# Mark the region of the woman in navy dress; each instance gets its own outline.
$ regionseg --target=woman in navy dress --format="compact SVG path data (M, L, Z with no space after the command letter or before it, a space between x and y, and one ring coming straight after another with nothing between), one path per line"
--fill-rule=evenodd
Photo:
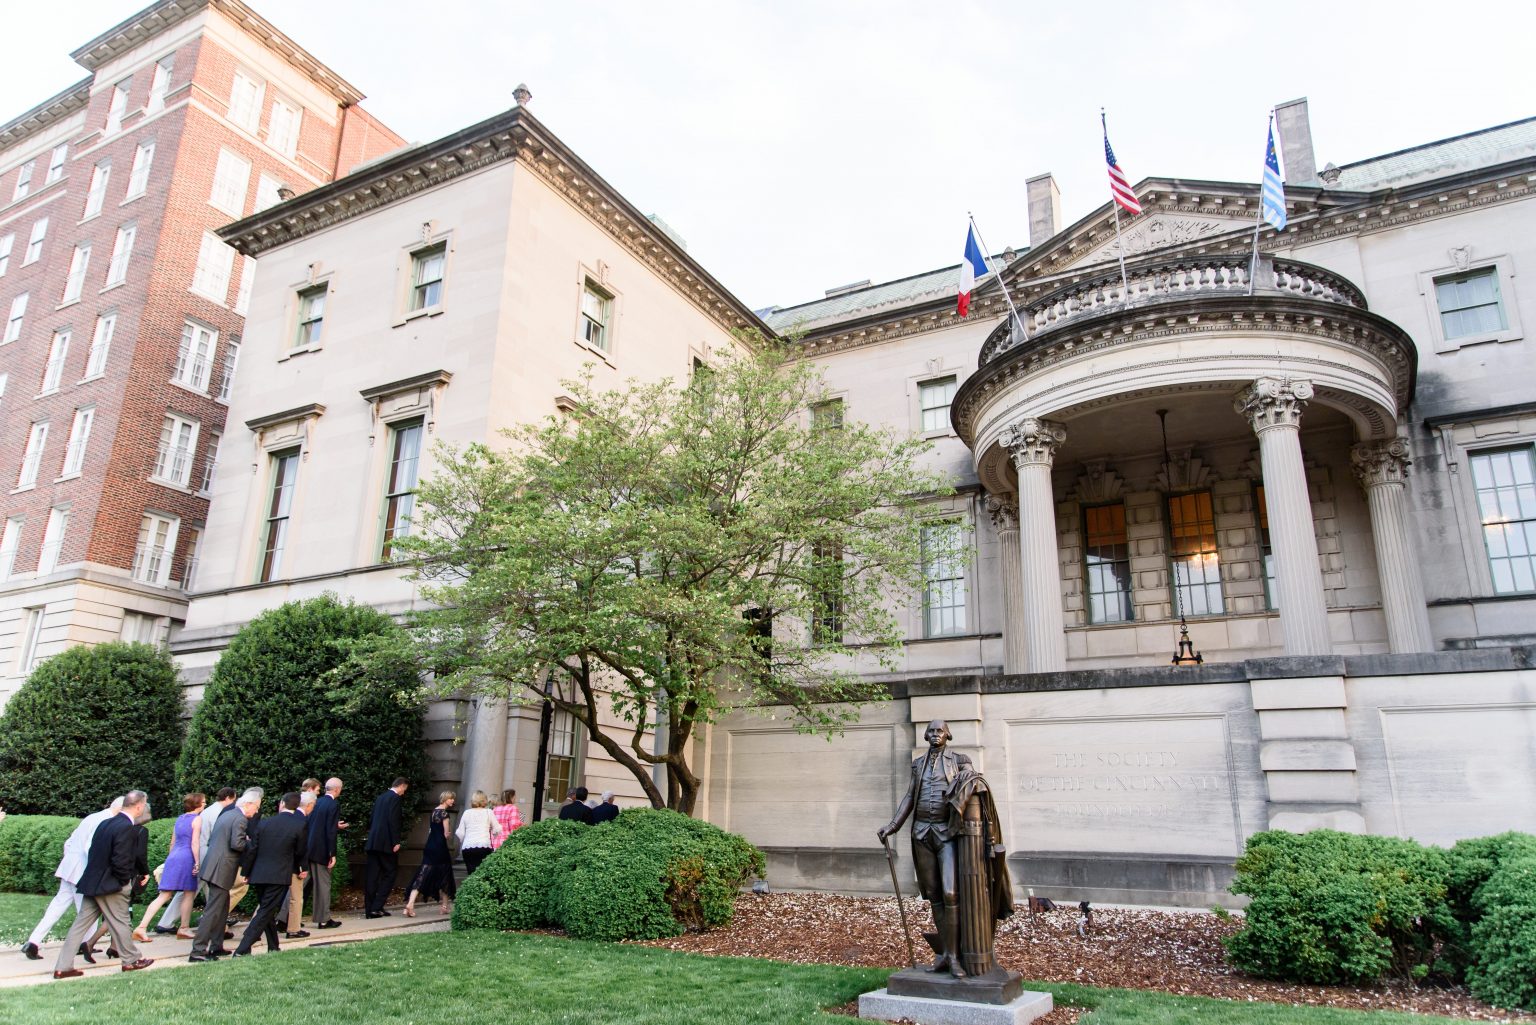
M409 888L408 899L404 912L407 917L415 917L415 906L418 896L439 900L441 912L446 915L450 911L449 903L455 896L452 857L448 840L449 830L448 825L457 796L452 790L440 793L440 801L430 815L422 862Z

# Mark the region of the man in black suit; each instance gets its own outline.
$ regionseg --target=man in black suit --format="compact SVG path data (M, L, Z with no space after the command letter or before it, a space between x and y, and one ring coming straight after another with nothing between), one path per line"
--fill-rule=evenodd
M138 818L148 813L147 794L136 789L125 795L120 813L101 823L92 837L84 870L76 886L82 901L53 973L55 979L75 977L84 974L72 966L76 952L95 926L98 916L106 922L114 945L121 955L123 971L135 971L149 966L153 960L142 958L132 937L129 919L129 889L135 881L134 874Z
M402 798L408 787L408 780L397 777L389 789L379 795L373 807L369 833L365 847L367 859L365 901L365 918L376 918L390 915L383 907L394 887L398 864L398 854L402 841Z
M245 792L237 802L224 809L215 821L209 840L207 851L199 868L201 878L208 888L204 912L195 934L189 962L207 961L223 954L222 945L230 907L230 892L238 876L242 856L249 845L248 820L258 811L262 798L261 792L253 788Z
M308 821L308 835L306 857L314 889L313 910L318 929L338 928L342 923L330 917L331 877L337 854L337 833L339 821L339 798L344 784L341 779L333 777L326 781L324 793L317 799Z
M247 877L258 893L258 907L232 956L248 956L256 936L265 934L268 952L279 950L277 915L293 875L306 876L304 861L306 821L298 812L299 796L298 792L289 792L281 797L278 814L261 821L247 849L244 860Z
M586 803L589 793L586 787L577 787L569 790L566 801L560 808L558 818L562 820L576 821L585 824L592 824L592 810Z

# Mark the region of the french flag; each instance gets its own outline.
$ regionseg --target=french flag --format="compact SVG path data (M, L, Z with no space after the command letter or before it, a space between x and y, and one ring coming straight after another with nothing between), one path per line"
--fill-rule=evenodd
M968 231L960 273L958 300L958 315L963 318L967 316L972 292L976 281L987 274L989 269L976 239L974 225Z

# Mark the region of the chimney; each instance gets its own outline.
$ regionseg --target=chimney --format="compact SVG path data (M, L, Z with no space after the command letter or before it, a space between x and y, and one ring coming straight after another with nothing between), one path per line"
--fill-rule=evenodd
M1285 181L1289 184L1307 184L1317 181L1317 170L1310 128L1307 98L1303 97L1280 105L1275 108L1275 117L1280 136L1280 146L1284 163Z
M1061 200L1059 191L1052 174L1047 173L1028 179L1026 183L1029 225L1029 240L1031 247L1038 247L1056 234L1061 216Z

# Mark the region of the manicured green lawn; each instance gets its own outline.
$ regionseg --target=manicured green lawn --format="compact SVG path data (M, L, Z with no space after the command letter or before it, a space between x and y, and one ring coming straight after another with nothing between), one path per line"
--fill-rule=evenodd
M0 893L0 944L18 944L23 943L40 918L50 900L52 895ZM62 918L50 934L51 939L62 939L73 921L74 914L72 908Z
M358 1025L388 1022L432 1024L491 1021L515 1025L567 1022L589 1025L685 1025L834 1023L817 1009L839 1005L883 984L887 970L791 965L753 959L704 957L635 946L586 943L549 937L476 932L416 935L296 951L168 971L75 980L5 991L4 1021L21 1025L114 1025L149 1022L220 1025L247 1020L257 1007L260 1019L292 1025ZM1160 994L1051 985L1059 1002L1096 1008L1083 1025L1422 1025L1443 1019L1171 997Z

